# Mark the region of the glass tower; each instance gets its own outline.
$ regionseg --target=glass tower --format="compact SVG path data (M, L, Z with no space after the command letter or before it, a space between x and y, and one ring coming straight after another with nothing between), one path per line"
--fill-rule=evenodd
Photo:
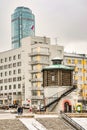
M35 17L31 10L29 8L23 7L17 7L14 11L14 12L11 16L11 36L12 44L12 48L19 48L21 45L21 39L28 36L34 36L35 34Z

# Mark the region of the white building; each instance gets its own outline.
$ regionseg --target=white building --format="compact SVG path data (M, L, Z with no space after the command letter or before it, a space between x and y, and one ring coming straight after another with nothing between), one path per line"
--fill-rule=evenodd
M0 103L4 104L9 103L13 104L14 103L22 103L25 101L29 100L33 103L31 104L42 104L43 102L43 90L42 79L43 81L41 69L45 66L47 66L51 64L51 59L58 56L62 58L63 58L63 50L64 50L62 46L55 45L51 45L50 43L50 39L45 37L28 37L23 39L22 40L22 44L20 48L11 50L5 52L1 52L0 55Z

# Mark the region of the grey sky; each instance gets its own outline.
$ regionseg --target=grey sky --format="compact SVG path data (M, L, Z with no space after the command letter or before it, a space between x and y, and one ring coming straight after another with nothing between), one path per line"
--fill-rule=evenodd
M70 51L76 52L87 53L86 49L87 47L87 6L87 0L0 0L0 51L7 50L11 48L11 15L16 7L21 6L25 6L30 8L35 15L36 25L36 35L45 36L47 36L51 38L52 39L52 43L56 41L53 39L57 38L57 40L58 44L66 46L65 47L65 51L71 52Z

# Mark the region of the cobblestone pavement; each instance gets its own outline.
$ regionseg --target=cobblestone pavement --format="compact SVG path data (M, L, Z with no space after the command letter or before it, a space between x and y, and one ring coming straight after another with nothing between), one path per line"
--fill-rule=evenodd
M28 130L22 123L22 122L17 119L3 119L5 120L0 120L0 130Z
M40 118L36 120L41 123L41 124L47 128L47 130L75 130L72 126L66 123L63 119L59 118Z

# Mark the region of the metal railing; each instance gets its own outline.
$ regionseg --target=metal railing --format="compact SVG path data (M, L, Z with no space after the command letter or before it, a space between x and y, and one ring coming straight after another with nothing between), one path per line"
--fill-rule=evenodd
M65 89L61 91L60 91L48 98L45 98L45 105L46 105L61 97L62 95L63 94L72 89L74 87L69 87Z
M87 130L84 128L72 119L65 114L66 113L61 113L62 118L64 119L75 128L78 130Z

